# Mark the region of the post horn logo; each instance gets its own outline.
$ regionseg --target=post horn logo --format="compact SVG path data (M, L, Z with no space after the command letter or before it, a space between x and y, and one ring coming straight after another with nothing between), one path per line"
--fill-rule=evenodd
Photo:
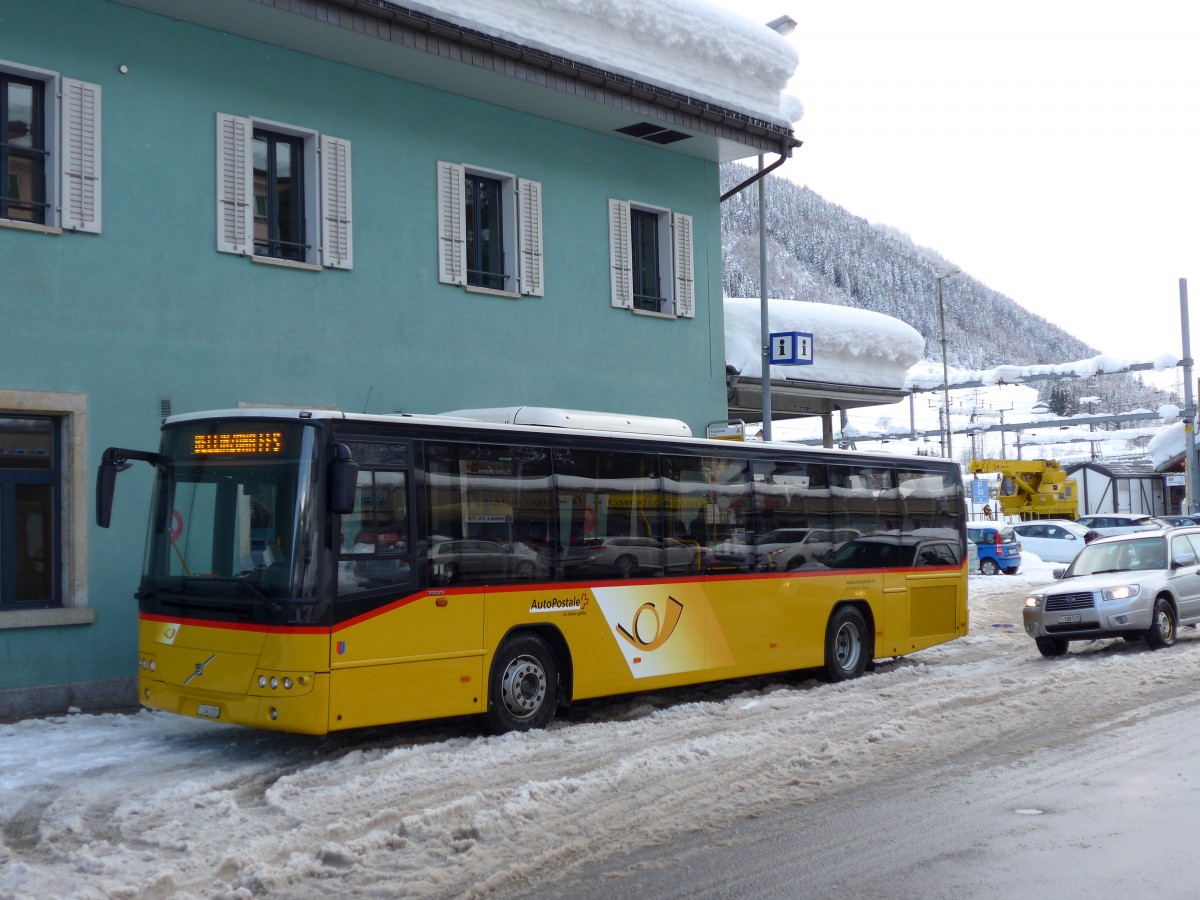
M647 652L655 650L664 645L671 637L680 619L684 607L681 602L669 596L669 604L666 609L664 617L661 618L654 602L643 603L634 614L630 630L619 624L615 628L623 638L636 648ZM643 614L653 615L655 625L652 637L648 640L643 639L640 621Z

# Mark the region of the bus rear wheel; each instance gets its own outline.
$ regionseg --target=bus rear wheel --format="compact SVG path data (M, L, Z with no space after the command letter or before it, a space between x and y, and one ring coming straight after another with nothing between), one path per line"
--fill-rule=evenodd
M558 700L558 668L555 656L545 641L535 634L522 634L505 641L497 652L492 667L488 690L488 704L486 719L489 730L496 734L512 731L525 731L545 727L554 715Z
M851 606L845 606L835 612L829 622L826 635L824 672L828 681L839 682L859 677L865 670L868 660L870 646L865 619L859 610Z

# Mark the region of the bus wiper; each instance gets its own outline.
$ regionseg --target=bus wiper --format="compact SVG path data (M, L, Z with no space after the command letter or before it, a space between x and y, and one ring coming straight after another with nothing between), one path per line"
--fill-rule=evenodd
M149 589L137 591L134 596L138 600L146 600L153 599L161 595L171 595L180 596L186 593L182 587L176 587L161 586Z
M270 600L269 596L258 584L244 576L223 576L207 575L200 579L191 579L193 583L206 584L218 583L225 584L233 584L246 587L254 597L264 600Z
M273 599L256 581L244 576L206 576L201 579L192 579L192 581L200 584L207 583L233 584L245 588L250 594L264 603L271 612L279 613L283 610L284 606Z

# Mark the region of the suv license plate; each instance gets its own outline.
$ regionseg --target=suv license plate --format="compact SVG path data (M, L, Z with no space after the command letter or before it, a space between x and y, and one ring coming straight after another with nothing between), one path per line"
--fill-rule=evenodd
M197 707L197 716L215 719L220 717L220 707L215 705L199 704Z
M1077 623L1081 622L1081 614L1076 614L1074 615L1064 615L1059 617L1059 623L1064 624Z

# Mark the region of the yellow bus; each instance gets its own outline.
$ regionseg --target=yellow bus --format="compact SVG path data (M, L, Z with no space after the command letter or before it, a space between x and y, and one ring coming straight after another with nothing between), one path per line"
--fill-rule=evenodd
M968 633L963 485L958 467L948 460L692 438L685 424L616 416L525 410L534 421L567 422L569 426L509 424L448 416L371 416L325 410L238 410L178 415L165 420L158 451L106 449L97 477L97 524L109 525L117 473L138 459L156 468L144 565L138 590L139 701L150 708L223 722L309 734L434 718L480 715L493 732L542 727L573 701L777 672L817 669L833 681L857 677L877 659L903 656ZM808 554L778 552L810 533Z

